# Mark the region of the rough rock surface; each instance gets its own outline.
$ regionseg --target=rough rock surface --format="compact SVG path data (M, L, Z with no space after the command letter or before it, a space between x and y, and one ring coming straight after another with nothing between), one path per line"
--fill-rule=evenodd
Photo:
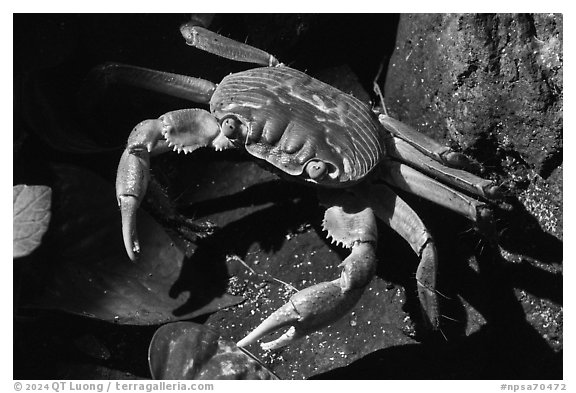
M430 15L406 15L401 18L396 48L390 65L386 90L389 105L397 116L419 127L421 131L441 140L448 140L466 150L478 149L488 143L496 149L518 152L523 160L546 179L562 163L562 15L452 15L434 14Z

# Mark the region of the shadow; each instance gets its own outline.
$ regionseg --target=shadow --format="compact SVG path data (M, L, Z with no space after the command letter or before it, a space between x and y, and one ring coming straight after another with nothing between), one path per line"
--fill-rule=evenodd
M218 197L192 204L183 208L179 209L183 214L189 216L193 215L199 218L205 217L213 214L245 207L251 207L271 203L283 205L285 204L289 205L296 199L315 199L315 191L312 187L281 180L273 180L251 186L242 191L235 194Z
M345 367L316 376L311 379L535 379L562 379L562 351L554 351L538 331L527 322L527 315L513 288L518 288L517 269L505 268L506 262L499 255L498 251L485 243L469 249L470 243L476 236L459 237L458 242L464 245L456 248L473 250L472 254L457 256L461 251L448 255L445 236L455 236L453 230L447 233L435 233L440 255L440 289L449 299L443 298L441 302L443 315L449 316L454 321L447 321L442 328L445 339L437 336L429 337L420 344L391 347L373 353ZM539 296L554 298L557 284L561 284L561 276L554 276L539 285ZM466 309L471 306L486 322L470 324L477 329L471 333L466 331L470 314ZM478 270L474 271L465 261L475 258ZM529 271L530 276L547 276L545 272ZM465 306L459 299L465 300L470 306Z
M492 327L486 327L468 337L437 345L419 344L392 347L374 352L344 368L340 368L312 377L313 380L363 379L372 380L440 380L473 379L477 380L500 379L508 380L519 379L562 379L562 352L554 353L534 330L525 325L519 330L515 328L519 326L511 322L511 327L506 329L496 329Z
M236 198L232 196L220 198L199 204L197 212L200 216L220 210L232 209L242 206L251 206L255 199L262 203L276 200L272 206L263 208L237 220L216 231L213 235L199 241L193 255L185 260L179 277L171 289L170 296L176 296L199 286L206 286L206 281L211 283L205 295L192 299L176 311L182 314L197 308L217 296L225 292L231 274L226 262L226 255L237 255L244 260L250 247L256 242L263 251L270 252L278 251L285 241L287 231L296 231L312 217L317 216L319 210L314 199L305 197L295 191L281 192L291 188L289 183L280 184L272 182L255 186L243 192ZM273 194L280 198L275 200Z
M548 264L562 264L563 258L562 241L542 229L537 219L515 198L510 201L512 209L508 210L501 210L497 211L496 222L497 230L499 231L498 242L505 250L538 260Z
M28 319L15 319L14 324L14 368L13 379L89 379L93 380L106 379L143 379L150 378L146 351L157 326L141 326L119 325L59 312L41 312Z

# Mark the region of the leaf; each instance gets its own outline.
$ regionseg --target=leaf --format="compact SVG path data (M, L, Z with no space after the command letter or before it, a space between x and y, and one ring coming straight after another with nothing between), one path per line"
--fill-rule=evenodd
M200 271L198 266L189 267L183 263L184 256L161 226L143 211L140 212L138 225L143 253L137 262L130 261L125 252L121 234L120 215L112 186L91 172L76 167L60 166L55 169L59 179L55 187L59 207L54 213L53 249L58 250L51 268L52 277L47 279L45 295L33 302L33 306L60 310L116 323L142 325L158 324L181 319L191 318L240 303L244 298L225 293L225 285L217 285L228 277L218 277L209 271Z
M239 255L243 262L258 274L250 274L242 264L238 263L237 276L244 284L246 301L242 306L210 315L206 324L221 331L223 338L238 342L277 309L288 302L294 292L286 283L300 290L320 282L333 280L341 274L338 266L347 254L346 250L340 255L330 248L323 239L324 233L318 233L311 226L299 233L289 232L289 218L299 215L313 217L316 213L299 205L291 207L285 205L281 214L274 212L265 218L264 212L255 214L254 221L261 223L259 230L271 236L274 232L284 230L285 241L278 250L268 251L258 244L252 244L246 253ZM265 351L256 343L246 347L281 379L304 379L348 365L374 352L391 347L416 343L405 332L406 326L410 324L409 316L403 308L406 302L405 291L400 287L375 276L352 311L331 325L276 351ZM386 249L386 269L398 269L396 260L405 261L406 259L396 258L389 242L382 242ZM267 342L279 337L289 327L285 327L261 340ZM412 278L408 271L405 275L408 284ZM411 257L410 248L406 247L407 258ZM258 240L266 241L266 236ZM246 229L251 224L245 223Z
M154 335L149 346L149 365L151 373L154 379L179 379L183 380L206 379L250 379L265 380L278 378L254 357L236 346L233 342L223 340L217 332L202 325L190 322L178 322L165 325L159 328Z
M13 187L13 255L15 258L28 255L40 245L42 238L48 227L51 214L50 210L52 193L50 187L44 186L37 186L17 185Z

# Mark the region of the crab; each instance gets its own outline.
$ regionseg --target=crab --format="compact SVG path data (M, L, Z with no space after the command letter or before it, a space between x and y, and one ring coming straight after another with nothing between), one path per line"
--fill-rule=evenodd
M264 349L279 348L331 324L351 311L374 276L376 268L377 219L382 220L408 242L419 259L416 275L418 294L424 322L432 331L440 326L439 302L436 281L438 258L433 238L415 211L397 195L390 186L410 192L454 211L479 224L490 219L491 201L498 198L499 188L495 182L473 175L465 170L471 161L464 155L440 144L387 114L383 107L374 108L352 96L297 70L280 63L274 56L262 50L217 34L190 21L179 28L187 44L195 48L232 60L254 64L258 67L227 75L218 85L203 79L120 64L108 64L107 71L117 80L190 100L196 103L209 105L209 110L194 108L171 111L157 118L143 121L132 130L118 167L116 185L118 203L121 211L123 240L129 258L136 261L141 249L136 229L136 213L147 189L151 156L171 151L188 154L199 148L210 147L216 150L241 149L273 170L288 178L318 187L321 203L327 206L322 227L334 242L351 250L342 263L340 276L331 281L318 283L294 294L286 304L274 312L236 345L245 347L282 328L289 327L278 339L261 344Z

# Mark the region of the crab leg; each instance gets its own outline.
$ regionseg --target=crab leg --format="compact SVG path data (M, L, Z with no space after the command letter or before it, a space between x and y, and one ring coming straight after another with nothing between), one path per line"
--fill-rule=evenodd
M443 145L421 133L406 124L399 121L385 114L379 114L378 119L383 126L393 135L409 143L426 155L440 162L453 167L469 167L471 164L469 159L464 155L454 151L448 147Z
M137 259L140 249L136 228L136 212L146 193L149 179L150 156L173 150L187 153L204 146L211 146L219 150L233 146L222 133L219 125L209 112L199 109L185 109L166 113L157 120L147 120L140 123L136 126L129 136L127 146L121 157L118 169L116 183L116 194L122 217L123 238L128 256L133 260Z
M456 187L462 190L484 198L491 199L499 197L499 188L493 181L481 178L466 171L445 166L432 158L421 153L417 148L400 138L395 137L388 140L387 150L390 155L396 159L409 164L430 175Z
M105 85L112 83L120 83L150 90L189 100L198 103L209 103L211 97L217 86L213 83L203 79L172 73L165 72L134 66L115 63L108 63L99 67L96 71L105 81Z
M490 210L485 203L478 201L443 184L431 178L408 166L391 160L387 160L382 163L382 176L386 182L392 185L454 211L474 222L480 223L490 218Z
M437 261L437 252L431 235L419 217L410 206L406 203L389 188L382 184L355 188L356 195L374 209L375 215L390 227L408 242L420 260L416 273L419 300L423 311L424 320L434 329L439 328L439 313L436 287Z
M278 60L272 55L262 50L220 35L202 27L197 25L193 22L188 22L180 27L181 34L185 39L187 44L204 51L235 61L252 63L267 66L276 66L280 64Z
M291 326L288 331L276 340L262 344L263 349L275 349L286 345L304 336L329 325L348 313L358 301L374 274L376 266L375 251L375 244L377 240L377 230L374 215L371 208L367 208L359 205L348 196L343 197L339 205L330 207L325 213L324 228L333 240L351 249L351 254L339 265L344 268L339 278L329 282L323 282L304 289L292 296L288 302L273 313L243 339L238 342L238 346L243 347L251 344L268 334L286 326Z
M448 147L441 144L401 122L384 114L380 114L378 118L380 122L394 137L387 140L387 151L394 158L417 168L430 175L469 193L488 199L500 198L500 188L492 181L481 178L461 169L472 165L469 159L464 155L453 151Z

